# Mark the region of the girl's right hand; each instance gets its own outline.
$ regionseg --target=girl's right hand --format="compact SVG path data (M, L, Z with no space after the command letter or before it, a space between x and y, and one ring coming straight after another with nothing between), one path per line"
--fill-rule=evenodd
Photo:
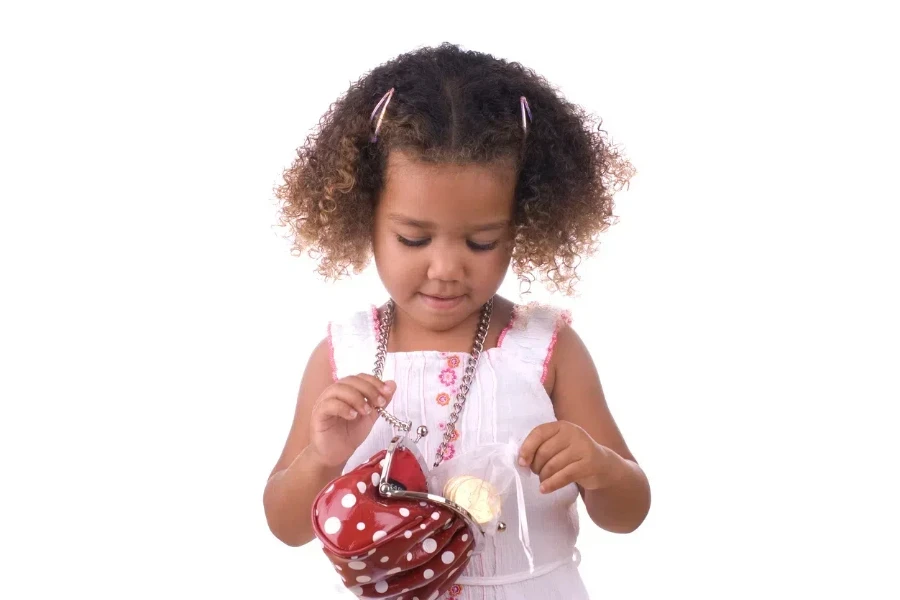
M316 402L311 414L309 444L326 467L343 466L353 453L366 438L379 417L375 407L384 408L390 402L396 389L395 382L383 382L371 375L361 374L342 378L324 390Z

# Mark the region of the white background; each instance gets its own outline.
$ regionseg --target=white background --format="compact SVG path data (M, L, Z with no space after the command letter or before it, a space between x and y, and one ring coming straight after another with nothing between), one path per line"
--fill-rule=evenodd
M883 2L584 3L394 2L365 3L4 3L0 11L0 304L0 474L0 597L12 598L266 598L345 598L318 549L285 547L267 531L262 504L263 486L285 440L301 372L330 315L384 298L373 273L335 286L318 281L308 260L293 257L277 222L272 187L326 107L368 69L414 47L448 41L525 63L595 114L639 170L629 189L616 197L619 223L606 234L600 255L585 265L579 298L552 298L535 286L532 298L568 305L595 358L615 417L651 480L654 506L642 528L627 537L604 533L583 519L583 575L596 598L652 598L682 592L693 598L897 598L897 510L898 286L897 22ZM519 300L513 278L503 292Z

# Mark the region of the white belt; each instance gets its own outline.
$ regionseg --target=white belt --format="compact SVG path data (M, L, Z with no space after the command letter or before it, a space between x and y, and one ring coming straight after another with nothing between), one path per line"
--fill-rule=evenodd
M533 570L523 571L506 575L490 577L470 576L463 576L456 579L456 583L463 585L488 586L500 586L525 581L545 575L561 567L571 564L579 565L581 560L581 554L576 548L572 557L537 567Z

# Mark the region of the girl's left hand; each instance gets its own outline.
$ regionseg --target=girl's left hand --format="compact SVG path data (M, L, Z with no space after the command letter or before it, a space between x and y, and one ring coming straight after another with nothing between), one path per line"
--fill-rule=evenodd
M575 424L564 421L555 421L535 427L522 444L519 453L519 465L528 467L541 478L541 493L551 493L574 482L586 491L604 488L614 482L621 470L623 459L611 450L595 442L585 430Z

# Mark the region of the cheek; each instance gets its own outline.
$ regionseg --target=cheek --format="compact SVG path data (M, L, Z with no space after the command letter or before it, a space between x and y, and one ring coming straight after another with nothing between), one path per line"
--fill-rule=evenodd
M511 261L512 248L498 248L497 251L491 253L482 259L475 262L478 278L484 281L486 285L494 285L496 281L501 280L505 277Z

